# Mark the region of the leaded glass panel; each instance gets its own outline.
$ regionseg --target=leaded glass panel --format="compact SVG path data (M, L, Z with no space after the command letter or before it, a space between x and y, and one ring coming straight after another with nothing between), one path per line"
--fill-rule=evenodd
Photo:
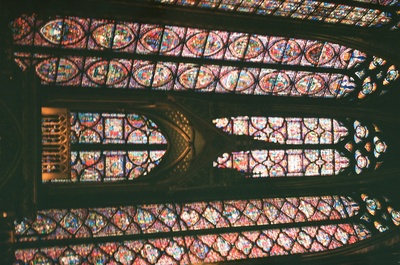
M39 20L34 16L21 16L12 23L15 44L25 46L72 49L103 50L115 51L115 59L106 60L96 57L58 57L43 54L15 53L15 60L24 70L33 65L43 84L52 84L76 86L131 88L138 89L147 88L165 90L194 90L204 92L231 93L280 96L338 98L344 97L350 94L361 99L375 93L386 93L390 87L398 78L398 71L395 65L386 64L385 60L342 45L329 42L234 32L170 26L67 17L44 21ZM157 54L165 56L186 58L194 62L188 63L123 59L118 51L144 56ZM247 67L213 65L212 60L222 60L234 62L246 62ZM209 59L210 64L199 64L198 59ZM298 70L299 66L309 70ZM267 67L259 67L262 62ZM310 71L310 67L316 70Z
M18 239L22 241L28 240L51 239L59 240L57 246L17 249L15 255L17 263L58 262L65 264L80 262L92 264L108 262L140 262L178 264L192 264L234 260L327 251L368 239L378 233L383 233L399 225L398 211L394 210L389 199L362 194L359 201L346 196L329 196L313 197L269 198L257 200L239 200L172 204L142 205L122 207L41 211L35 220L26 220L14 223ZM139 240L108 240L103 242L83 244L64 244L62 240L73 237L98 237L119 236L129 234L155 233L172 232L170 236L158 238L157 236ZM219 228L233 227L240 226L246 228L238 232L218 232ZM196 234L196 229L215 229L207 233ZM179 231L184 235L175 236L172 234ZM263 229L257 229L253 226L262 225ZM286 223L294 226L279 227ZM348 223L347 217L353 221ZM318 220L318 225L312 224Z
M141 205L121 207L60 210L56 209L40 211L35 220L27 219L15 223L16 233L19 241L44 240L67 238L98 237L123 235L146 234L165 232L192 231L206 229L256 226L257 225L271 225L345 219L357 215L360 208L359 203L350 197L340 196L326 196L298 197L244 200L235 200L170 204L159 204Z
M277 143L268 150L256 150L236 151L222 154L212 165L218 168L231 168L243 173L246 177L269 177L337 175L343 173L349 174L353 172L359 174L367 170L377 169L383 163L382 156L387 150L387 144L382 140L382 136L378 127L372 124L368 125L357 120L353 122L348 120L344 123L335 119L323 118L275 117L242 116L227 118L220 118L212 120L215 126L232 135L243 135L252 136L255 140ZM324 145L334 145L336 149L325 148ZM303 149L299 148L304 145L308 146ZM354 170L349 167L354 164ZM307 145L316 145L313 148Z
M147 174L160 163L167 149L167 140L156 124L150 119L145 116L136 114L112 113L69 112L69 126L70 138L69 142L70 150L70 174L69 178L53 179L44 178L43 181L78 182L92 182L132 180ZM58 169L51 166L52 156L47 156L43 155L43 161L50 164L43 172L50 173Z
M156 3L168 4L224 11L252 14L264 16L270 16L290 18L302 20L318 21L333 24L341 24L362 27L379 27L395 25L397 21L393 16L400 5L397 0L380 1L370 0L360 0L348 1L344 4L304 0L295 1L289 0L257 0L253 1L229 0L155 0ZM372 8L363 5L358 5L357 2L377 5ZM382 8L383 6L391 8Z

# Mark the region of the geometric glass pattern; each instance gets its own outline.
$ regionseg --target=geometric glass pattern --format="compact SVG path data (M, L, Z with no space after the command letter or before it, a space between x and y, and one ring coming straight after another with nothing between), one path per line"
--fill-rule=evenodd
M387 25L395 25L397 20L393 18L396 10L395 7L400 5L397 0L387 0L383 1L369 0L362 0L348 1L344 4L331 3L319 1L313 1L301 0L297 1L289 0L271 0L265 1L261 0L249 1L233 0L229 1L223 0L155 0L156 3L169 4L192 7L198 7L207 9L243 13L267 16L284 17L305 20L318 21L328 23L350 25L361 27L381 27ZM377 5L371 8L360 3L368 3ZM394 8L382 8L382 6L391 6Z
M241 116L237 117L214 119L213 122L216 126L229 134L238 135L247 135L252 136L256 139L274 143L285 144L335 144L343 140L343 139L348 133L347 128L341 123L334 119L326 118L294 118L272 117L256 117Z
M344 122L329 118L262 117L256 116L250 117L244 116L227 118L220 118L212 120L214 124L228 134L253 136L256 141L262 141L272 143L270 150L257 150L235 151L223 154L213 163L214 167L235 169L248 177L269 177L337 175L343 172L349 174L353 172L359 174L363 171L377 169L382 163L382 155L387 151L387 145L383 140L378 127L372 124L368 126L358 121L351 122L349 119ZM324 147L324 145L334 146L334 149ZM354 171L350 169L350 165L354 165ZM303 145L311 145L304 149Z
M399 225L399 212L393 209L389 199L372 197L362 193L353 199L347 196L325 196L258 199L187 203L179 204L160 204L102 208L40 211L35 220L24 219L20 222L15 222L15 230L21 247L14 252L17 264L39 263L82 264L150 264L193 264L275 256L327 251L368 239L375 234L385 232ZM57 240L57 247L53 241L41 248L24 247L25 241L40 240L45 244L47 239ZM127 234L154 234L142 239L126 238ZM73 237L80 238L81 243L71 244L63 241ZM228 227L243 227L240 231L219 231ZM95 243L89 241L91 236L99 237ZM202 229L210 229L205 233L198 233ZM121 235L125 235L125 240L117 240Z
M34 67L43 84L51 84L90 87L108 87L184 91L193 90L201 92L231 93L281 96L338 98L349 96L362 99L373 93L385 93L399 76L396 66L388 64L385 60L342 45L329 42L215 30L211 30L163 25L111 21L74 17L57 18L46 21L39 20L34 16L21 16L12 23L15 45L41 47L48 52L43 54L15 52L15 60L21 68ZM73 55L77 49L100 51L107 50L114 53L114 59L104 59L97 57L85 57ZM71 56L59 57L51 55L54 50L60 48L69 49ZM164 56L162 60L156 61L146 59L150 55ZM141 58L131 61L132 53ZM221 60L229 62L229 66L221 64ZM168 57L175 57L174 62L169 62ZM204 64L202 59L207 59L208 63ZM180 58L186 62L176 62Z
M26 219L15 224L18 241L45 240L90 237L98 237L122 235L148 234L164 232L190 231L208 229L239 227L247 227L261 225L267 226L271 225L345 219L357 215L360 205L350 197L336 196L329 196L298 197L244 200L234 200L172 204L157 204L102 208L60 210L56 209L39 211L36 220Z
M232 168L244 173L246 176L255 178L260 177L274 177L297 176L311 176L338 175L350 166L350 162L348 158L340 154L337 150L329 149L309 149L305 150L297 149L290 149L286 150L257 150L225 153L214 162L214 167L223 168Z
M110 113L101 113L69 112L70 136L70 142L71 152L70 156L71 164L71 170L70 179L54 180L51 181L74 182L85 182L114 181L131 180L146 175L155 167L160 163L166 151L167 145L167 140L158 127L153 121L144 116L136 114Z

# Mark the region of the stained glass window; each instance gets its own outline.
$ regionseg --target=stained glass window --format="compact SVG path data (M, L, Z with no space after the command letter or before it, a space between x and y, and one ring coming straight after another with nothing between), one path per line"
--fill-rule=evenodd
M44 85L174 91L303 97L363 99L372 95L382 95L398 84L399 68L388 60L347 46L325 41L179 26L75 17L53 17L46 20L33 15L22 16L11 23L16 63L24 70L31 69ZM387 198L361 194L323 195L318 196L280 197L240 200L236 199L220 201L174 202L108 207L40 210L35 218L23 218L15 222L16 243L15 264L194 264L327 251L350 245L400 226L400 213ZM388 146L378 127L374 124L350 119L241 116L214 119L215 125L227 134L244 137L269 148L237 150L222 154L214 163L214 167L235 169L250 177L318 176L359 173L378 169L385 157ZM133 113L87 112L77 110L42 116L42 177L52 173L55 178L43 178L43 182L107 182L132 180L153 173L172 146L155 118ZM157 0L153 2L300 19L361 27L397 29L399 4L397 0L360 0L342 4L313 1L294 1Z
M372 197L362 193L359 200L346 196L338 196L271 198L248 200L201 202L177 204L143 205L124 207L41 211L35 220L25 220L14 223L19 241L55 239L59 241L56 247L51 245L41 248L24 248L16 250L15 255L17 262L25 263L43 261L59 261L61 265L73 262L87 262L91 263L118 262L126 263L146 261L152 264L163 262L170 264L192 264L273 256L325 251L334 249L368 239L375 234L385 232L399 224L399 212L393 209L389 200ZM143 233L170 233L167 237L111 242L107 237ZM74 244L63 244L63 240L73 237L83 238L92 236L105 238L105 242ZM197 234L196 230L209 229L217 230L229 227L244 227L243 232L215 232ZM292 227L280 227L280 224L297 224ZM180 232L180 236L174 236L174 232ZM312 221L319 221L318 226ZM259 225L262 229L254 229Z
M383 141L379 128L372 124L368 126L358 121L351 122L347 120L346 125L338 120L327 118L312 118L256 117L240 116L229 118L220 118L213 120L216 126L229 134L253 136L256 140L269 142L278 144L272 146L270 150L258 150L236 151L229 153L225 153L214 162L214 167L223 168L232 168L244 173L247 177L269 177L337 175L343 172L349 173L354 172L358 174L365 170L377 169L382 163L382 155L387 151L387 144ZM323 145L335 146L335 148L327 148ZM304 145L308 146L304 149L299 148ZM349 169L354 164L354 170Z
M70 164L70 177L58 179L44 177L48 174L58 172L59 168L54 166L52 162L58 155L47 151L47 146L54 146L55 142L55 134L53 127L56 122L51 118L45 115L42 121L43 143L43 165L44 181L83 182L114 181L131 180L147 174L160 163L167 149L167 140L158 127L152 120L144 116L136 114L112 113L69 112L70 150L69 158Z
M23 16L13 21L14 43L21 46L45 47L49 53L43 54L15 52L15 60L24 70L33 65L42 83L73 86L106 87L184 91L190 91L283 96L328 98L357 97L361 99L373 93L385 93L398 78L398 69L385 60L345 46L329 42L233 32L182 27L88 19L73 17L60 18L42 22L34 16ZM71 49L72 54L75 49L98 50L106 50L115 52L115 59L76 56L60 57L51 55L55 48ZM157 62L146 60L147 55L161 55L165 57ZM168 57L182 58L185 62L168 61ZM131 60L128 53L136 54L141 59ZM203 63L201 59L207 59L207 63ZM228 66L220 60L229 62Z
M361 0L347 1L346 4L339 4L320 1L308 1L302 0L298 1L286 0L257 0L253 1L229 0L155 0L156 3L169 4L192 7L198 7L208 9L244 13L266 16L284 17L303 20L318 21L328 23L350 25L360 27L376 27L391 26L395 25L397 21L394 15L400 4L397 0L380 1L370 0ZM372 4L377 5L372 8L368 5L359 4L361 3Z

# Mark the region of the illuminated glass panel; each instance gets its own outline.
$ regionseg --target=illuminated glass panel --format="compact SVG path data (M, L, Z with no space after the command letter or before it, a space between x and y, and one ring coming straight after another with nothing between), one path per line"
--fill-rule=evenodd
M101 87L187 91L265 95L298 97L303 96L321 98L339 98L351 95L362 99L376 91L387 92L397 79L399 75L396 67L383 64L373 68L357 71L355 77L346 74L346 69L343 73L335 73L283 70L268 68L257 68L211 65L202 65L187 63L164 62L152 63L148 61L120 59L106 60L89 57L73 57L59 58L34 54L32 59L29 54L17 53L16 61L25 70L33 63L37 74L44 84L54 84L68 86ZM367 75L371 71L376 71L377 67L384 67L381 72L386 71L386 75L381 74Z
M50 181L71 182L85 182L114 181L131 180L146 175L155 167L160 163L166 151L167 144L167 140L158 127L153 121L144 116L136 114L110 113L95 113L69 112L70 134L70 145L71 149L70 156L70 179L53 179ZM50 167L48 172L52 172Z
M248 177L273 177L296 176L310 176L333 175L337 175L350 166L350 160L336 150L330 149L312 150L308 149L304 150L298 149L290 149L286 150L259 150L225 153L214 162L214 167L223 168L232 168L244 173Z
M275 146L269 150L253 150L225 153L214 162L213 166L220 168L232 168L244 173L247 177L272 177L337 175L345 171L351 173L350 165L354 165L354 173L359 174L366 170L373 170L378 168L383 162L382 158L388 147L382 139L382 135L378 127L372 124L367 125L359 121L350 122L346 120L346 125L334 119L326 118L297 118L245 116L213 119L214 124L228 134L253 136L257 140L280 144L283 149L279 149ZM306 144L316 145L320 148L294 149L287 149L284 145L308 145ZM324 149L325 144L335 144L335 149Z
M75 17L51 20L44 22L32 17L23 16L15 20L12 24L14 43L22 45L45 46L68 48L104 50L108 49L139 54L156 54L179 57L220 59L238 61L258 62L274 64L296 65L343 69L352 68L358 63L362 62L367 58L366 54L339 44L327 42L244 33L158 25L134 23L117 23L105 20L100 21ZM32 28L35 23L39 26L37 32ZM87 24L91 24L91 30L89 30ZM85 44L76 45L81 42ZM115 64L114 67L121 68Z
M48 264L59 262L63 264L76 264L85 261L95 264L116 264L120 262L124 264L167 264L185 264L212 263L216 262L273 256L325 251L352 244L370 237L370 231L361 224L341 223L332 225L308 226L240 232L191 236L181 236L158 239L130 240L120 242L98 243L27 249L19 249L15 251L15 258L17 262L37 264L39 263Z
M348 133L348 129L341 123L335 119L325 118L293 118L271 117L257 117L239 116L241 117L223 118L216 119L212 121L217 127L230 134L239 135L247 135L252 136L256 139L281 144L335 144L343 140L343 139Z
M102 208L40 211L35 220L25 219L21 222L15 222L15 231L19 241L46 239L58 240L57 246L49 246L44 248L18 249L14 252L17 263L58 262L65 264L84 262L94 263L119 262L131 264L132 261L141 262L177 264L193 264L207 262L213 262L313 252L327 251L368 239L378 232L383 233L399 225L399 211L393 209L390 200L385 197L374 197L362 193L360 203L348 196L337 196L274 198L171 204L144 205ZM118 240L118 236L133 234L156 233L162 232L179 232L179 236L172 235L158 238L157 234L138 240ZM93 236L106 239L102 244L101 238L96 243L68 245L62 240L74 237L81 238ZM228 229L232 227L243 227L242 231L229 231L218 232L219 228ZM199 229L212 229L207 233L195 233ZM263 230L253 227L258 225L263 225ZM106 240L111 235L114 239ZM346 218L353 220L349 223ZM319 222L316 226L313 221Z
M112 143L125 144L123 143L134 144L168 144L164 136L159 130L158 126L151 120L144 116L136 114L108 113L82 113L70 112L71 138L71 143L101 143L105 144Z
M26 219L15 223L16 234L19 241L90 237L97 237L138 234L147 234L161 232L191 231L196 230L245 226L284 224L343 219L357 215L360 208L359 204L350 197L338 196L325 196L315 197L297 197L247 200L237 200L172 204L157 204L120 207L60 210L55 209L51 210L39 211L36 220Z
M53 84L69 86L100 87L113 87L120 88L207 92L264 95L299 97L303 96L319 98L339 98L348 96L354 92L360 90L359 94L365 93L360 99L372 94L375 90L364 91L366 86L358 86L359 80L344 74L336 73L312 72L271 69L265 68L251 68L211 65L201 65L186 63L162 62L154 64L147 61L122 59L110 61L93 58L81 58L71 57L58 59L54 58L36 60L36 72L44 84ZM398 78L398 71L393 67L388 70L387 78L378 82L368 77L363 81L375 86L383 82L387 85ZM24 68L28 67L22 57L17 60ZM85 66L81 62L86 61Z
M399 1L397 0L352 0L355 1L364 3L377 4L385 6L398 5L399 5Z
M354 6L347 4L338 4L318 1L298 0L300 1L284 0L270 0L266 1L260 0L250 1L232 0L155 0L156 3L171 4L217 10L246 13L268 16L284 17L304 20L319 21L329 23L338 24L352 25L360 27L380 27L385 25L392 24L392 19L395 9L389 11L386 9L384 10L378 5L374 8L368 8L360 6ZM367 0L356 0L354 1L374 4L378 4L383 6L398 6L398 0L381 1Z
M283 96L300 96L338 98L353 94L361 99L377 91L382 94L387 92L389 87L399 76L395 65L385 65L386 61L374 56L369 56L363 52L340 45L328 42L213 30L125 22L117 23L112 21L67 17L44 21L39 20L32 16L23 16L13 21L14 42L18 45L43 46L51 48L110 50L115 51L115 57L119 57L118 51L145 56L155 54L176 57L185 57L194 63L150 62L145 60L114 59L106 60L99 58L73 56L60 58L49 55L31 54L15 52L15 60L22 70L34 65L37 74L45 84L52 84L96 87L101 86L121 88L149 88L165 90L188 90L193 89L205 92L214 91L220 93L234 93ZM199 65L194 62L200 58L248 63L248 67L220 66L211 64ZM294 68L299 66L314 67L316 71L304 71ZM385 61L374 68L365 66L380 60ZM252 63L263 63L269 66L264 68L252 67ZM334 73L328 73L327 67L337 69ZM381 72L375 71L377 67L381 68ZM270 67L276 64L276 69ZM281 69L284 64L286 69Z

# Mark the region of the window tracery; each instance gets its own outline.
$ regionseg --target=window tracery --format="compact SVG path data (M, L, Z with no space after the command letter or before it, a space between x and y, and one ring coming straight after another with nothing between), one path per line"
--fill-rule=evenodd
M58 166L54 166L54 161L60 154L46 151L54 146L54 128L56 122L44 123L50 119L44 114L42 125L44 150L43 155L43 181L80 182L91 182L132 180L147 174L160 163L167 149L167 140L156 124L150 119L145 116L132 113L109 113L69 112L68 130L64 132L64 138L68 138L67 133L70 132L70 140L63 143L65 145L64 150L71 150L64 162L64 168L69 168L69 172L63 169L64 174L58 177L53 177L52 173L58 173L60 170Z
M244 173L248 177L273 177L296 176L316 176L337 175L343 172L360 174L363 170L376 169L382 164L382 155L387 151L387 144L382 140L382 136L378 127L372 124L368 126L360 121L345 121L346 125L338 120L327 118L267 117L257 117L239 116L228 118L220 118L213 120L214 125L229 134L253 136L254 139L278 144L267 150L247 150L225 153L214 162L214 167L223 168L232 168ZM335 148L326 148L327 144ZM354 164L354 171L349 168ZM308 145L303 149L299 148Z

